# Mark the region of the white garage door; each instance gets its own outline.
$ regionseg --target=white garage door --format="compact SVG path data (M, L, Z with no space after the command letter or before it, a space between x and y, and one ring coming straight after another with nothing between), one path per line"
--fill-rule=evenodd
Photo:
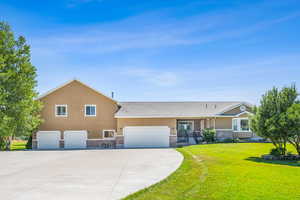
M38 131L37 134L37 148L40 149L57 149L59 148L60 134L61 134L60 131Z
M128 126L123 129L124 137L124 147L127 148L132 148L151 147L169 147L170 128L166 126Z
M85 148L86 148L87 135L87 131L83 130L79 131L64 131L64 147L68 149Z

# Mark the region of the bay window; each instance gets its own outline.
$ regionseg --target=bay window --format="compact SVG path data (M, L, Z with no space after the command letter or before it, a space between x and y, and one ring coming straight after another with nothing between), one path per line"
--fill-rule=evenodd
M233 131L238 132L250 132L249 119L247 118L233 118L232 123L232 127Z

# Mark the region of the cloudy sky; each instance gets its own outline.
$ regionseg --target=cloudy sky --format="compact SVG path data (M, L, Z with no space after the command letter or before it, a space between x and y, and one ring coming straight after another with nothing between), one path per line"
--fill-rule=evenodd
M300 82L300 0L150 0L144 1L136 0L0 0L0 20L9 22L16 35L24 35L31 46L33 64L38 68L38 91L42 93L74 78L78 79L108 95L114 90L117 101L200 101L212 100L219 101L241 100L257 104L264 91L274 86L280 87Z

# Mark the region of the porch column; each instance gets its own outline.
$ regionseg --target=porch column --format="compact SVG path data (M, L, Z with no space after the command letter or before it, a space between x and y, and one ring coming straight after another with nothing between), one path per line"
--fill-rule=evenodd
M205 119L202 119L200 123L201 123L200 126L201 124L201 129L202 131L205 127Z
M213 125L214 123L213 128L216 129L216 118L213 119Z

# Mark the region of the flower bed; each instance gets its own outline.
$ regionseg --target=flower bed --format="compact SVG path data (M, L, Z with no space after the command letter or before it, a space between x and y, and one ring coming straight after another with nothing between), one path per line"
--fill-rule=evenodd
M262 155L262 159L267 160L300 160L300 155L293 155L295 154L287 155L283 155L277 156L268 154L266 155Z

